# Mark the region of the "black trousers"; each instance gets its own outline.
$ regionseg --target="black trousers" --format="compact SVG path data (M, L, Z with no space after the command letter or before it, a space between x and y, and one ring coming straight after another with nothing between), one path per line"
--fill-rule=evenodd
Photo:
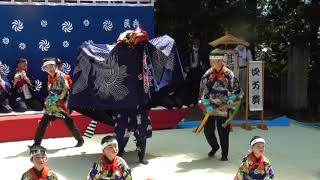
M225 127L227 128L222 127L222 125L226 120L228 118L224 117L212 116L213 117L209 117L209 119L207 123L204 128L204 133L207 140L207 141L212 148L213 149L218 149L219 147L215 133L215 129L217 128L220 142L220 144L222 151L222 155L223 157L227 157L228 156L229 144L229 138L230 126Z
M117 139L119 146L119 152L120 154L124 153L124 149L126 146L130 137L131 133L133 133L136 140L136 144L139 158L142 159L145 157L147 138L149 138L152 136L152 132L151 123L148 115L148 111L146 109L142 108L141 109L133 110L120 110L115 112L114 115L116 123L114 131L117 137Z
M8 113L12 112L12 109L10 105L9 106L9 101L7 93L1 92L0 93L0 113Z
M203 74L201 68L202 67L197 67L199 68L190 69L189 75L188 79L191 87L190 92L190 94L188 94L189 98L191 98L191 103L193 103L197 104L197 102L199 95L200 82Z
M36 145L40 145L41 143L47 127L51 121L58 119L58 117L52 115L44 114L39 124L34 140L34 144ZM62 119L77 141L84 141L79 131L75 125L73 121L69 115L65 113L61 112L61 113L64 117ZM59 119L61 119L60 117Z
M43 108L40 102L36 98L32 97L32 98L24 100L22 99L16 102L14 108L15 111L18 112L24 112L28 110L28 109L36 111L40 111L44 109Z

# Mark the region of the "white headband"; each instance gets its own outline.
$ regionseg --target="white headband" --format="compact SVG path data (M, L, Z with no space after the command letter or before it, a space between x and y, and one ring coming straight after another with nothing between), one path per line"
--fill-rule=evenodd
M51 60L49 61L45 61L42 66L43 67L44 67L50 64L55 65L57 63L55 61Z
M117 140L115 139L111 140L113 141L108 141L104 143L100 146L102 146L102 150L103 149L107 146L111 144L118 144Z
M30 155L32 157L39 154L43 154L46 155L46 151L44 150L38 149L36 150L31 152Z
M256 138L258 139L254 139L250 144L252 146L257 143L264 143L265 145L265 140L262 138Z
M224 55L210 55L209 58L209 60L223 60L224 59Z

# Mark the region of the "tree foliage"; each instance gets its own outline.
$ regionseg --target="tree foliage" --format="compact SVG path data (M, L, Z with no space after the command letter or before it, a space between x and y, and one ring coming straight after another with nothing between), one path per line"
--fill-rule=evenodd
M248 41L255 46L250 49L255 50L257 54L256 58L267 62L268 71L268 75L275 77L279 77L280 73L285 70L287 62L287 56L289 47L301 41L308 43L311 47L312 60L316 62L319 57L319 40L317 36L320 18L319 0L294 0L290 1L278 0L184 0L177 0L173 1L167 0L156 1L156 32L158 35L167 34L175 38L181 51L190 43L190 39L195 36L199 36L202 40L202 46L209 50L210 48L207 43L222 36L227 31Z

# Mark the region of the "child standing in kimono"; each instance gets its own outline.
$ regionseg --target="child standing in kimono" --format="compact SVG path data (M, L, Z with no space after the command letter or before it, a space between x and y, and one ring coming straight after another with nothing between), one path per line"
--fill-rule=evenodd
M31 146L40 145L46 130L50 123L56 120L56 119L60 119L64 121L70 131L77 141L78 141L75 147L80 147L84 144L84 140L81 135L80 132L76 126L70 115L67 107L67 103L69 92L69 86L65 78L65 74L57 69L56 64L55 58L45 58L42 68L48 73L48 91L49 95L47 97L45 101L45 112L38 126L34 140L34 144Z

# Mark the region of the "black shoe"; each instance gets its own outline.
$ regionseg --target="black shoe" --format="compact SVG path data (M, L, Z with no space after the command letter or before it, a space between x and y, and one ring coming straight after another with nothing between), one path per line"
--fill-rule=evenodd
M84 143L84 141L83 140L79 140L75 147L81 147Z
M0 113L10 113L14 110L8 105L1 106L0 104Z
M10 113L14 110L2 109L1 108L0 113L8 114L6 113Z
M140 153L138 153L139 163L146 165L149 163L145 158L145 157L144 153L143 155Z
M226 156L222 156L220 160L223 161L228 161L228 158Z
M139 163L146 165L149 163L148 160L147 160L143 158L139 158Z
M208 153L208 157L210 157L210 158L214 157L215 153L218 151L219 147L218 147L214 149L213 149Z

